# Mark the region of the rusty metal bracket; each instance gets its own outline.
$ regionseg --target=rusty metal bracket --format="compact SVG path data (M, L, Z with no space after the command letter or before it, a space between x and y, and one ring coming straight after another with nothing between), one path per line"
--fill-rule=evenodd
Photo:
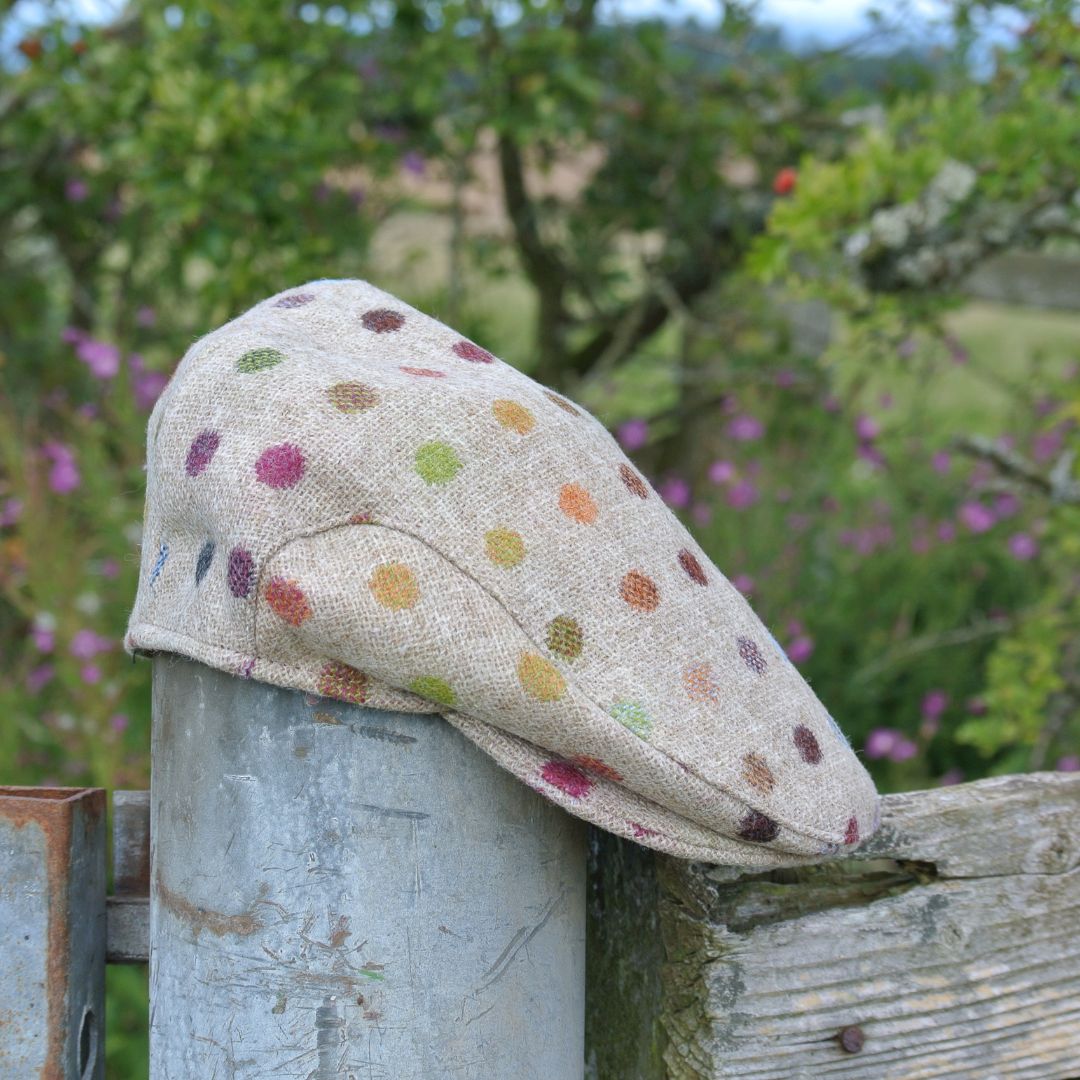
M0 990L0 1076L41 1080L104 1080L104 1014L106 850L105 835L105 793L102 789L0 787L0 940L3 950Z

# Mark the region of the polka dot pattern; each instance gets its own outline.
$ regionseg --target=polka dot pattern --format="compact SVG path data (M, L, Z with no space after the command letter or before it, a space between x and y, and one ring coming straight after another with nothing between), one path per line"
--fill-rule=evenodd
M265 449L257 460L255 466L256 476L260 482L274 489L286 489L294 487L303 478L306 467L305 456L299 447L291 443L284 443Z
M390 562L378 566L372 574L368 582L370 591L378 604L392 610L403 610L413 608L420 598L420 590L415 574L406 564L398 562Z
M619 474L623 483L632 494L643 500L647 499L649 495L649 487L643 479L630 465L624 463L619 466Z
M457 695L449 684L445 680L432 676L422 676L412 680L409 687L411 691L421 697L447 707L454 707L457 703Z
M776 785L776 778L764 757L756 752L749 752L742 758L742 774L745 781L758 791L764 794L770 794Z
M236 362L236 368L238 372L248 374L269 370L287 360L285 354L274 348L264 347L251 350L243 354Z
M547 629L547 648L553 653L567 660L577 659L581 654L584 646L584 636L580 624L574 619L568 616L558 616L549 623Z
M582 799L589 795L594 785L593 781L579 768L568 761L557 759L551 759L542 766L541 775L544 781L574 799Z
M757 675L763 676L767 669L767 662L760 648L755 642L748 638L740 636L736 641L739 656L747 667Z
M699 702L715 702L719 700L719 688L715 680L711 665L704 662L690 664L683 672L683 686L691 700Z
M558 504L562 513L575 522L588 525L595 523L598 515L598 509L592 497L584 487L577 483L567 483L560 488Z
M267 605L275 615L291 626L298 627L312 616L312 608L298 582L280 577L273 577L267 584L265 591L265 598Z
M495 528L485 533L485 549L488 559L499 566L509 568L519 565L523 560L526 554L523 540L519 533L505 528Z
M365 673L340 661L328 661L320 670L316 684L319 694L325 697L354 704L364 704L367 698L370 680Z
M643 706L637 702L629 701L618 701L611 709L611 716L617 721L642 739L649 737L653 727L653 721Z
M740 820L738 828L738 837L756 843L768 843L775 839L779 830L777 822L762 813L752 810Z
M565 398L551 391L545 390L545 396L554 404L565 412L576 417L581 415L580 410Z
M405 316L388 308L376 308L365 311L361 317L361 321L364 328L376 334L383 334L395 332L401 329L405 323Z
M614 783L620 783L625 779L618 771L600 759L589 755L582 754L573 756L570 761L575 765L589 773Z
M349 414L359 412L373 408L378 404L379 398L377 393L371 386L358 382L340 382L327 389L327 396L332 406L341 412Z
M285 309L293 309L305 306L313 301L315 298L314 294L299 292L280 297L275 303L273 307Z
M242 547L234 547L229 555L227 570L227 582L230 593L235 597L243 599L249 596L254 585L255 575L255 566L254 559L251 553Z
M815 735L807 726L800 724L793 730L793 741L798 750L803 761L812 765L818 765L822 759L822 754L819 743Z
M215 550L215 544L208 540L204 544L199 553L196 564L195 573L195 584L199 585L205 577L213 561Z
M446 372L428 368L408 366L400 366L399 370L407 374L418 377L437 378L442 378L446 377Z
M860 833L858 823L855 817L853 816L848 820L845 832L844 841L844 845L853 845L858 843L860 839Z
M221 436L217 431L205 430L198 434L192 442L187 453L185 464L186 473L190 477L200 476L209 466L220 444Z
M462 462L454 448L447 443L439 441L430 441L421 445L417 450L415 456L415 468L420 477L427 483L433 485L447 484L457 476L462 467Z
M708 586L708 578L700 562L693 553L685 548L678 553L678 561L680 566L689 578L699 586Z
M633 609L643 612L654 612L660 604L660 593L656 584L646 575L636 570L632 570L625 575L620 585L620 594L623 600Z
M454 344L452 351L461 359L474 363L491 364L495 362L495 358L490 352L471 342L463 339Z
M492 404L492 412L502 427L522 435L528 434L535 428L536 422L535 417L529 409L517 402L506 399L499 399Z
M526 694L539 702L554 702L562 698L566 691L566 681L556 667L542 656L532 653L525 653L520 658L518 664L518 678Z

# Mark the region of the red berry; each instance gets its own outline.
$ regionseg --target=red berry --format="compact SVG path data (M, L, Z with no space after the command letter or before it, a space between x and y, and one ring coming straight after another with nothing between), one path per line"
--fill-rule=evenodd
M37 38L26 38L19 42L18 47L19 51L31 61L39 59L43 51L42 42Z
M776 175L773 182L773 189L776 194L782 196L790 194L795 189L797 178L797 171L791 167L784 167Z

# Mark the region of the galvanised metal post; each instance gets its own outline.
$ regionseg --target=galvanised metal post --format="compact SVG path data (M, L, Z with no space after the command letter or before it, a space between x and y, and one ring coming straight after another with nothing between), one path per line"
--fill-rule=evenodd
M0 787L0 1076L7 1080L101 1080L104 1076L104 995L106 947L106 893L105 793L102 789Z
M506 773L440 717L377 712L233 677L185 659L161 655L154 659L151 896L151 1080L290 1077L318 1080L580 1080L583 1074L584 1005L585 826Z

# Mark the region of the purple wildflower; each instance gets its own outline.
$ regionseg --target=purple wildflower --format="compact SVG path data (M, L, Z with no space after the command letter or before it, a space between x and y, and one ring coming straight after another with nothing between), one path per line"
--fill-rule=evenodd
M734 417L727 425L727 435L734 440L746 442L759 439L764 435L765 429L761 421L757 418L748 414L741 414Z
M648 442L649 434L649 424L645 419L635 418L620 424L616 431L616 438L625 451L630 452L638 450Z
M985 533L992 528L995 522L993 511L982 503L975 501L970 501L962 505L957 513L961 522L971 532L975 534Z
M1027 533L1019 532L1010 537L1008 541L1008 549L1011 555L1019 561L1027 561L1036 557L1039 552L1039 545L1036 539Z
M658 492L666 503L674 508L683 509L689 505L691 500L691 492L690 487L686 480L681 477L674 476L666 479L658 486Z
M713 484L720 485L726 484L733 480L736 474L736 470L734 464L725 460L717 460L710 465L708 471L708 478Z
M758 489L750 479L744 479L735 483L728 489L726 497L729 505L735 510L745 510L754 504L758 498Z

